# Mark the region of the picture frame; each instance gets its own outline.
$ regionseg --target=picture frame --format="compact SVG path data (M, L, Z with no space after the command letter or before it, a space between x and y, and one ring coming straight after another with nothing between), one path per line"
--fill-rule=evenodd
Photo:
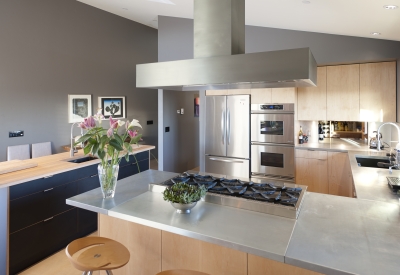
M126 118L126 97L124 96L108 96L106 97L98 97L98 108L102 108L102 115L107 119L112 115L113 118Z
M92 96L90 95L81 95L69 94L68 97L68 123L74 123L83 121L84 119L85 118L92 115Z

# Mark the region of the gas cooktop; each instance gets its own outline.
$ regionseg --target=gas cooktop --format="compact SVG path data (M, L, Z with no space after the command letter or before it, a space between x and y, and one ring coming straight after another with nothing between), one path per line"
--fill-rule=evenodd
M302 200L307 187L283 182L274 182L264 179L254 178L250 181L241 179L226 177L221 177L220 175L210 174L186 172L159 184L150 184L150 191L161 192L167 187L179 182L185 182L192 185L203 185L208 189L204 201L217 204L239 208L254 211L281 216L291 218L297 218L301 205Z

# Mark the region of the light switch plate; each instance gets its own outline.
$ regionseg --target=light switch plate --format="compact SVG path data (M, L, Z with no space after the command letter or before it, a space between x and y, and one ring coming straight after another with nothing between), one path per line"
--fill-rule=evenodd
M180 113L182 116L184 113L184 108L181 108Z
M178 114L180 114L180 110L178 108L177 113Z

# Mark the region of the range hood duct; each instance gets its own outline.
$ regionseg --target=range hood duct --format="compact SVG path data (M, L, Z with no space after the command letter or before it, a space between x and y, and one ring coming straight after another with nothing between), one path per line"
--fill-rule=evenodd
M189 91L196 90L237 89L283 87L307 87L316 86L317 76L317 64L309 48L295 49L245 54L245 0L194 0L194 59L144 64L137 65L136 74L136 87L141 88L146 88Z

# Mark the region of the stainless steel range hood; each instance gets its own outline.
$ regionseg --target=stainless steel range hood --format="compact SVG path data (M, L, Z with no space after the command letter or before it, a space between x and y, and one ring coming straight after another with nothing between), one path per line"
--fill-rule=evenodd
M194 0L194 59L144 64L137 65L136 76L136 87L141 88L176 90L203 90L260 88L277 87L301 87L316 86L317 74L317 64L309 48L295 49L244 54L245 36L244 28L245 0Z

